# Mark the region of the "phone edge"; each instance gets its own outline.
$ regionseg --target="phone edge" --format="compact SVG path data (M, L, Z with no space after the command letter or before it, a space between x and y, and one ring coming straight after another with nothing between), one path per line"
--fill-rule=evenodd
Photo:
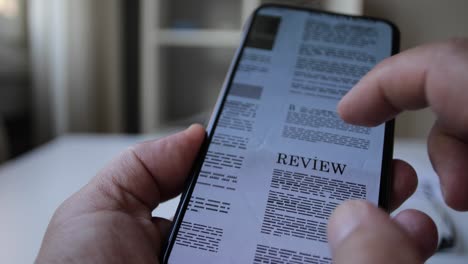
M393 168L392 164L393 162L394 142L395 126L395 119L391 119L385 123L385 128L384 143L382 161L381 180L379 194L379 207L380 207L390 213L391 190L393 179ZM393 22L383 19L379 21L387 24L391 28L392 32L392 49L391 56L398 54L400 50L400 32L397 26Z
M220 111L223 107L227 96L230 83L231 83L240 60L240 56L245 48L244 44L250 32L251 25L256 14L264 6L262 5L255 10L245 23L244 28L241 34L240 46L237 48L225 79L212 112L211 116L205 131L205 138L200 149L193 167L191 168L184 191L182 192L181 199L176 210L169 236L166 240L162 252L161 259L161 263L165 264L167 263L179 229L181 221L184 217L187 206L195 185L197 181L199 172L206 156L202 154L207 152L215 126L215 125L220 117Z

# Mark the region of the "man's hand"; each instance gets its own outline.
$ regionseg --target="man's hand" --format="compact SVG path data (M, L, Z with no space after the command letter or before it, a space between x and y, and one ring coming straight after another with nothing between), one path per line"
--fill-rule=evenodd
M50 223L39 254L36 263L158 263L162 242L169 229L170 222L164 219L152 217L151 213L160 203L176 196L181 192L191 167L205 135L204 129L197 124L184 131L161 140L143 143L127 150L114 160L104 169L85 187L70 198L58 209Z
M402 111L428 107L437 115L437 121L432 130L428 140L428 151L433 166L440 178L442 191L447 204L453 208L461 211L468 210L468 175L468 106L468 40L459 39L448 42L418 47L385 60L363 78L341 101L338 108L341 117L346 121L357 125L374 126L393 118ZM394 220L376 208L364 202L353 201L340 206L333 215L329 223L329 238L335 262L340 263L423 263L435 250L437 235L433 222L425 215L414 210L401 212ZM395 171L397 177L402 178L401 172Z
M168 231L169 221L152 217L151 213L159 203L175 196L181 192L188 173L204 137L204 129L199 126L193 126L187 130L159 141L143 143L123 153L81 190L65 202L56 212L49 226L36 263L58 263L67 262L88 263L126 263L131 262L158 263L162 240ZM429 152L433 165L440 177L445 198L448 204L458 210L468 210L468 192L464 192L468 184L467 170L468 146L468 110L465 106L468 102L468 41L457 40L449 43L426 46L411 50L386 60L367 75L340 103L339 112L346 121L356 124L372 126L384 122L404 110L410 110L429 106L436 114L438 118L429 139ZM330 220L329 237L335 263L407 263L422 262L434 252L437 236L434 224L427 216L416 211L404 211L394 219L366 202L352 201L339 207ZM403 161L395 161L391 208L396 208L414 191L417 182L414 170Z

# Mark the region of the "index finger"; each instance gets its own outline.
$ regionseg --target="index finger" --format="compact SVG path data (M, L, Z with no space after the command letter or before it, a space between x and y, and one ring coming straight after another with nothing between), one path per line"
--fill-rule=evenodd
M466 90L468 66L468 41L459 39L447 42L428 45L415 48L404 52L385 60L371 71L343 98L338 107L338 111L344 120L351 123L368 126L374 126L394 118L396 114L404 110L413 110L429 106L441 120L451 120L448 125L455 130L463 129L455 124L468 120L468 115L459 109L468 103L468 94Z
M345 96L339 106L339 112L344 120L355 124L371 126L377 125L392 118L402 110L411 110L429 106L436 116L437 121L431 132L428 143L429 155L434 168L439 176L445 199L448 205L457 210L468 210L468 195L465 190L468 183L466 172L468 168L466 161L468 156L468 110L466 106L468 102L468 40L457 39L450 42L428 45L410 50L388 59L383 62L365 76L362 81Z

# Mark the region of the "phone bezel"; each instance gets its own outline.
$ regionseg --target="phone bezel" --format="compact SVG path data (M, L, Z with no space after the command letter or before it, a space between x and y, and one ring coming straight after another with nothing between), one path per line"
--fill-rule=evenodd
M390 26L392 30L392 50L391 54L393 55L399 52L400 38L400 33L396 25L388 20L366 16L347 15L304 7L270 3L261 5L256 9L246 23L241 38L241 45L237 50L229 69L206 130L205 138L195 161L190 172L190 176L187 181L174 217L170 232L162 251L161 260L163 264L168 262L176 237L195 186L211 140L225 103L236 71L245 47L246 41L251 31L252 25L259 12L264 8L283 8L310 12L315 13L322 13L344 17L348 17L383 22ZM390 189L392 182L392 166L391 166L393 155L394 133L394 119L385 123L384 141L382 161L382 165L379 201L379 207L388 210L390 198Z

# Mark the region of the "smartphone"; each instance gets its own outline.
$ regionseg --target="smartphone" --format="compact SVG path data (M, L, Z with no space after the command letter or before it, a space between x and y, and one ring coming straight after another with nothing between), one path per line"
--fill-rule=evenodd
M241 45L236 54L207 129L207 136L178 208L162 259L164 263L332 263L331 256L327 243L327 220L337 205L349 199L364 199L385 208L388 200L393 142L393 121L371 128L350 125L340 120L336 108L339 101L374 65L398 51L399 33L393 24L379 19L342 15L295 7L269 4L259 7L247 22Z

